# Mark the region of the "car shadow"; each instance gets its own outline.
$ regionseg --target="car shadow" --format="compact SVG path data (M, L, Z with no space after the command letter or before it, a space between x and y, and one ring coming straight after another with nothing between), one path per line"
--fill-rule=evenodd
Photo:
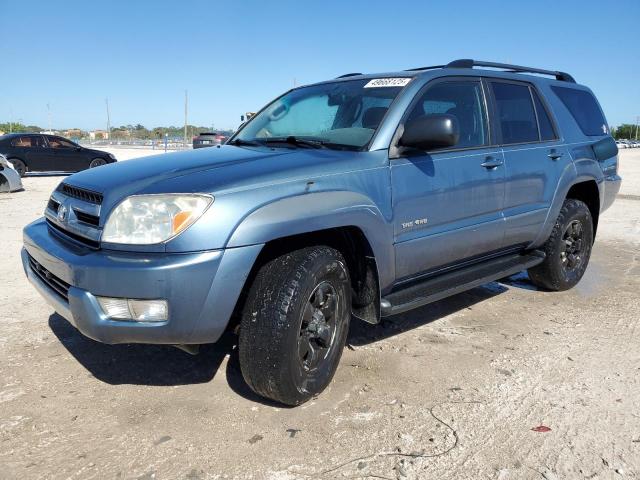
M64 177L72 175L72 173L70 172L26 172L23 178L38 177L58 177L56 176Z
M191 355L172 346L137 344L108 345L97 342L83 335L65 319L56 313L49 316L49 327L61 343L81 365L97 379L111 385L125 384L155 386L171 386L206 383L212 380L223 364L225 357L229 356L224 372L228 385L234 392L248 400L271 406L284 406L258 396L248 386L244 380L241 372L237 344L237 335L227 331L216 344L202 345L198 355ZM347 341L347 346L363 346L401 334L436 321L446 316L494 297L508 290L504 283L493 282L408 312L385 319L379 325L370 325L360 321L352 321ZM519 277L517 282L524 281Z
M201 346L199 355L192 355L172 346L139 344L128 344L108 345L93 340L83 335L65 319L56 313L49 317L49 326L58 339L77 361L99 380L112 385L128 384L158 386L167 386L206 383L212 380L227 354L231 352L235 342L235 336L230 334L223 336L219 342Z

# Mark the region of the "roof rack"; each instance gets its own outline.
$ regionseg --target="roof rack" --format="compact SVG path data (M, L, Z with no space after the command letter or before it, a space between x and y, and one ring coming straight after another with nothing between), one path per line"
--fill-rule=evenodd
M569 74L564 72L547 70L522 66L492 62L478 61L471 59L458 59L460 60L455 60L445 65L441 65L415 68L410 69L406 71L419 71L443 68L462 68L485 67L502 69L508 72L521 73L532 73L552 76L561 81L576 83L574 78Z
M404 71L418 71L436 69L444 68L447 66L445 65L436 65L434 66L430 66L414 68L408 69Z
M462 68L485 67L503 69L509 72L526 73L532 73L552 76L561 81L576 83L574 78L569 74L564 72L547 70L516 65L491 62L479 61L468 59L461 59L450 62L445 68Z
M358 72L354 73L349 73L341 75L335 78L338 78L336 79L343 78L354 76L362 75L362 73L357 73Z

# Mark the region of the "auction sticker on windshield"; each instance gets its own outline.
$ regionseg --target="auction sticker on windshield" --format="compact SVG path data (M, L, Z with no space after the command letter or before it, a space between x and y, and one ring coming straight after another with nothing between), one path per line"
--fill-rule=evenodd
M368 82L364 87L365 88L392 87L402 87L407 85L411 80L411 78L403 77L397 78L384 78L374 79Z

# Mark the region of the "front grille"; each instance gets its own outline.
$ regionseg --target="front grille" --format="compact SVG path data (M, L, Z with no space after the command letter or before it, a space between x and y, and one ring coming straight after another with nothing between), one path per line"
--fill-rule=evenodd
M48 208L54 212L57 213L60 205L58 202L51 198L50 198L48 202L47 208Z
M68 196L88 202L100 205L103 200L103 195L99 193L62 183L58 189L58 190Z
M29 265L32 272L42 281L52 289L55 293L66 301L68 301L68 292L70 285L54 275L45 268L29 255Z
M74 208L74 212L77 219L81 222L94 226L99 226L99 217L89 214L86 213Z
M66 230L60 227L48 219L47 218L47 223L50 228L56 233L60 236L70 238L93 249L99 249L100 243L98 242Z

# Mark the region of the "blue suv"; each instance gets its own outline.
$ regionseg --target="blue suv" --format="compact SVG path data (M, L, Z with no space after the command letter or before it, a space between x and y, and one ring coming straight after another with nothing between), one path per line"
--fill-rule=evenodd
M617 149L600 106L589 88L577 84L568 73L471 60L459 60L443 65L375 75L355 73L286 92L246 122L226 145L102 166L67 177L52 194L42 218L24 228L23 266L28 278L55 310L85 335L101 342L171 344L195 353L199 344L216 342L227 328L239 331L239 360L245 381L258 394L288 405L297 405L320 393L329 383L338 365L352 317L371 323L526 269L533 284L551 292L571 288L581 279L587 267L601 212L611 205L619 189Z

